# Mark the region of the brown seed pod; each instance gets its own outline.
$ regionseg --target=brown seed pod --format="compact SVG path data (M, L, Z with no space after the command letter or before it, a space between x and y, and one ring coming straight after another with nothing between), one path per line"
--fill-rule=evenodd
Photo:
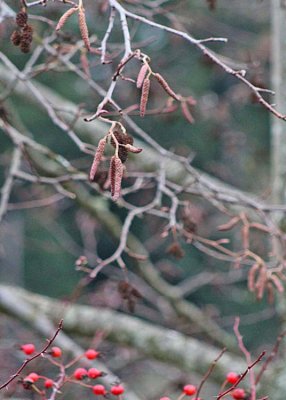
M180 245L177 241L175 241L168 247L166 252L171 255L175 257L176 259L180 259L184 257L185 253L181 246Z
M123 165L119 157L115 156L111 157L110 168L111 189L111 191L112 198L115 202L119 198L121 190L121 183L123 175Z
M176 100L180 101L180 97L172 90L167 82L159 73L155 73L154 76L157 80L159 83L167 93L167 94Z
M66 11L59 20L57 25L56 27L56 31L60 30L65 24L69 17L73 15L77 10L78 12L78 7L73 7Z
M15 46L19 46L21 41L21 39L22 37L20 32L16 31L14 31L11 36L10 39Z
M27 22L28 18L28 16L26 12L24 11L20 11L16 16L16 23L20 28L24 27Z
M23 29L23 33L22 36L21 41L26 42L30 44L32 42L33 38L33 30L32 26L31 26L27 24Z
M91 46L90 45L88 29L86 22L86 18L84 9L83 8L79 8L78 19L79 23L79 27L82 39L83 39L85 46L88 51L90 51Z
M140 106L140 116L143 117L145 116L147 104L149 96L150 86L150 80L149 78L145 78L143 82L141 97Z
M149 69L147 64L143 64L138 74L137 79L136 85L138 89L141 89L144 80L147 72L148 72L148 68Z

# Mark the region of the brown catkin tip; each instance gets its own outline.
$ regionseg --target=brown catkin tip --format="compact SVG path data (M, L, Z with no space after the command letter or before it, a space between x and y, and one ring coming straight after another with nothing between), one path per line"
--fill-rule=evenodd
M10 38L12 42L15 46L19 46L21 41L21 33L17 31L14 31L11 36Z
M57 25L56 27L56 31L60 30L65 24L69 17L75 13L77 10L78 12L78 7L73 7L66 11L59 20Z
M147 72L148 70L149 69L147 64L143 64L138 74L137 79L136 85L138 89L142 89L141 88Z
M81 35L81 36L88 51L90 51L91 45L90 47L88 28L86 22L86 18L84 9L80 7L78 17L79 23L79 27Z
M115 202L119 198L121 190L121 183L123 175L123 165L119 157L115 156L114 155L111 159L110 166L110 172L111 188L111 192L112 198Z
M90 181L94 181L95 176L97 172L97 170L103 155L106 143L106 138L104 138L99 141L98 145L94 158L90 171L89 177Z
M157 80L159 83L167 93L167 94L176 100L180 101L180 99L178 95L172 90L167 82L159 73L155 73L154 76Z
M20 11L16 16L16 24L20 27L24 27L27 22L28 18L28 16L26 12L24 11Z
M145 78L143 82L141 97L140 106L140 116L143 117L144 117L149 96L150 86L150 80L149 78Z

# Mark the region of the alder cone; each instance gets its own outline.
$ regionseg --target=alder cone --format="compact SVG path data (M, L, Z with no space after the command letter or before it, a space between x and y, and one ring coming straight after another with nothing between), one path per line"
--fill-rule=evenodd
M125 133L118 131L114 131L113 133L117 140L119 144L126 145L133 145L134 140L133 137ZM118 153L118 155L122 163L125 163L128 157L128 149L127 149L123 146L119 146ZM111 138L111 145L115 148L117 147L113 138Z
M28 18L28 16L26 12L24 11L20 11L16 16L16 24L20 27L22 28L23 27L26 25Z
M10 38L12 43L16 46L19 46L21 41L21 33L17 31L14 31L11 36Z

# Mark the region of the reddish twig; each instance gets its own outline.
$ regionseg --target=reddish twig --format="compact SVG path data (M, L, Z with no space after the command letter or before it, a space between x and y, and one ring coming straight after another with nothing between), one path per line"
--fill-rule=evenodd
M226 350L226 348L223 348L219 354L216 358L212 363L207 371L203 377L199 385L197 391L195 400L199 398L199 394L202 389L202 388L204 384L205 383L212 372L220 358L222 357Z
M246 348L243 342L243 338L239 331L239 328L240 318L238 317L235 318L234 328L234 332L237 338L239 347L242 352L245 356L247 364L251 365L252 362L250 353ZM251 370L249 370L250 380L251 400L255 400L256 396L256 388L254 372Z
M30 362L44 354L54 341L56 337L62 328L63 324L63 320L61 319L59 323L58 327L51 339L48 340L48 342L41 351L36 354L32 357L28 359L26 359L20 367L15 374L14 374L4 383L0 386L0 390L1 390L9 385L13 380L17 378L22 371Z
M265 371L270 363L273 359L277 353L281 342L285 335L286 335L286 331L284 331L278 336L273 348L271 352L263 364L259 372L256 377L255 382L256 386L259 383L262 376Z
M221 393L217 396L217 400L219 400L235 389L244 378L251 369L258 363L259 363L264 356L266 352L264 350L255 361L247 367L247 368L241 375L237 382L228 389Z

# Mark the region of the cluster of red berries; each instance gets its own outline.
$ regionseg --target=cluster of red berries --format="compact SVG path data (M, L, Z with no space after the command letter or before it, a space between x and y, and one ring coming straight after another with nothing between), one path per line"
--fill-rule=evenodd
M82 367L78 367L74 371L71 376L66 378L71 382L82 381L86 379L89 380L93 380L105 375L105 373L94 367L87 369ZM241 379L241 375L234 372L228 372L224 385L227 384L233 385L233 389L228 394L235 400L246 400L247 394L244 389L237 387ZM90 385L88 380L83 386L89 387L95 395L101 396L105 396L109 393L115 396L121 396L125 390L121 384L117 384L111 387L110 391L107 390L103 384ZM39 375L35 372L32 372L22 379L22 384L25 389L32 389L34 384L40 379L44 379L44 388L49 389L55 386L57 384L52 379ZM75 361L69 364L71 366L82 358L86 358L88 360L94 360L100 357L100 352L90 348L80 357L75 359ZM185 396L191 397L197 394L197 387L191 384L187 384L182 388L182 393L179 399L181 399ZM20 348L25 355L30 356L36 351L34 343L28 343L20 346ZM46 354L53 358L58 358L62 357L62 349L54 345ZM163 397L159 400L170 400L170 397ZM195 396L193 400L202 400L201 398Z
M25 10L21 10L16 16L16 23L20 30L16 30L12 33L11 38L12 43L16 46L20 46L21 51L24 53L28 53L30 50L31 45L33 38L33 30L32 26L27 23L28 17L28 16Z
M246 393L244 389L240 388L234 388L236 389L232 390L230 394L234 400L242 400L246 399ZM226 381L231 384L233 385L237 384L240 378L240 375L234 372L229 372L226 377Z
M44 388L49 389L55 386L57 384L51 379L40 375L35 372L31 372L25 377L20 381L25 389L35 389L38 393L39 389L34 384L42 379L44 382ZM94 367L87 369L80 367L74 370L72 376L65 378L69 381L81 381L85 379L96 379L105 375L105 373L101 371ZM95 395L99 395L104 396L108 393L107 389L102 384L92 385L86 384L85 386L90 388ZM95 360L100 356L100 352L99 352L94 349L88 349L79 359L75 359L75 362L81 358L85 358L88 360ZM20 346L21 351L28 356L32 356L36 351L35 345L32 343L27 343ZM117 385L112 386L109 392L110 393L115 396L121 396L125 390L123 386L119 384L115 384ZM54 358L59 358L62 356L62 352L61 348L55 346L45 353Z

